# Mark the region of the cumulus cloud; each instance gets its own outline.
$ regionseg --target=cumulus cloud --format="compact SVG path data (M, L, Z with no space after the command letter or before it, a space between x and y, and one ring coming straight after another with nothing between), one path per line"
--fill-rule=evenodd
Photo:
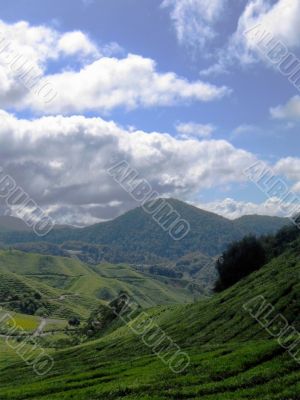
M204 48L206 44L212 40L218 35L214 27L215 23L224 15L224 10L228 0L164 0L161 7L170 9L170 16L174 26L179 43L194 47L195 45L201 49Z
M290 157L285 157L287 158L280 159L276 164L274 168L276 172L287 177L288 179L300 181L300 158Z
M257 62L262 59L266 62L266 58L261 54L257 45L258 41L264 37L275 40L280 40L285 46L291 50L296 49L300 47L299 37L300 33L300 26L299 22L300 14L300 2L297 0L277 0L276 2L269 0L249 0L238 20L236 30L228 40L226 46L218 51L218 62L202 72L203 75L224 72L233 64L239 63L243 65L249 65ZM255 33L252 29L258 27Z
M72 32L68 32L62 35L58 42L58 50L67 55L72 55L81 54L85 56L91 55L98 56L100 55L97 46L89 39L87 35L80 31L74 31Z
M85 33L79 31L62 33L43 25L37 26L31 26L26 20L11 24L6 23L0 20L0 83L1 87L0 100L0 108L11 108L24 107L25 99L29 96L28 91L32 88L36 88L41 81L47 74L48 63L54 60L58 60L62 57L75 57L84 63L100 56L100 50Z
M28 109L44 113L63 113L82 112L94 110L100 113L105 113L117 107L123 107L130 109L140 107L167 106L190 101L208 101L217 100L231 92L226 86L218 86L198 80L191 82L171 72L163 73L158 71L157 66L154 60L131 54L117 58L112 54L121 54L121 47L115 43L108 43L100 48L83 31L76 31L61 33L46 26L33 26L24 21L13 24L7 24L0 20L0 107L19 110ZM51 74L47 70L50 61L64 59L64 69ZM75 63L77 70L71 67L74 56L81 62ZM49 91L56 92L53 96L49 96Z
M0 40L2 53L8 57L10 49L21 55L42 68L44 68L48 59L55 59L59 57L61 53L69 55L81 54L88 55L94 55L95 57L99 55L99 50L89 37L88 35L80 31L62 33L45 25L32 26L26 21L22 21L10 24L0 20ZM3 54L0 59L3 63Z
M190 101L210 101L219 99L231 92L227 87L220 87L200 81L190 82L183 78L179 77L174 73L159 73L156 68L156 64L153 60L136 55L129 54L126 58L121 59L104 57L86 66L79 71L68 71L45 77L45 80L50 80L58 92L58 96L49 104L44 103L31 93L25 98L22 104L47 113L51 112L80 112L90 110L96 110L100 112L106 112L121 106L130 109L141 107L167 106Z
M297 95L293 97L285 104L270 109L270 113L273 118L278 119L282 119L295 120L300 119L300 96L298 95Z
M262 203L255 203L251 202L237 201L231 198L225 198L225 199L208 203L198 203L197 206L208 211L210 211L223 216L230 219L235 219L244 215L254 215L252 214L260 215L279 216L277 215L286 216L281 212L280 214L280 199L276 198L271 198Z
M184 138L194 137L195 138L209 138L215 130L215 127L211 124L201 124L192 122L189 122L185 123L180 123L176 124L176 129L180 136Z
M106 121L100 118L87 118L83 116L61 117L44 117L31 120L24 120L2 111L0 116L2 122L0 128L0 157L2 166L34 199L37 203L48 211L60 223L76 223L84 221L88 223L111 218L128 209L137 205L131 198L106 172L107 168L123 160L127 161L131 167L137 170L140 178L148 180L154 189L164 196L175 196L183 198L196 192L214 187L221 187L233 182L241 182L244 178L241 171L256 160L251 153L236 148L225 140L182 140L165 133L137 131L128 131L111 121Z
M299 38L300 28L299 24L300 10L300 3L296 0L279 0L275 3L268 0L251 0L248 3L243 13L239 18L237 31L231 39L231 43L240 56L243 55L243 61L248 62L252 61L251 55L248 53L255 50L257 43L251 34L247 34L248 30L251 33L252 28L261 24L262 30L271 34L271 36L283 41L287 47L300 47Z

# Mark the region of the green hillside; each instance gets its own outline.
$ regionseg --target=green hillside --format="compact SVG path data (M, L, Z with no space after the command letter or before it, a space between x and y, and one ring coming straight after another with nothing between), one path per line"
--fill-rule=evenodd
M205 293L205 288L190 286L186 289L188 281L176 278L155 276L137 271L128 265L121 265L103 264L91 267L73 258L50 256L23 252L15 250L0 251L0 304L8 309L31 314L64 317L68 318L74 314L85 319L96 305L114 299L122 289L130 294L142 307L149 307L160 304L174 304L192 301L194 297Z
M31 369L13 359L10 365L0 369L0 383L1 399L89 399L144 399L167 400L190 399L239 400L243 399L268 400L300 399L300 366L277 341L250 316L242 306L257 296L262 296L275 307L274 316L280 312L296 329L300 330L300 284L299 280L300 266L300 238L287 245L284 253L273 259L261 269L241 281L232 287L210 299L187 305L161 306L148 310L149 315L157 325L165 332L190 356L191 364L181 373L175 374L153 354L152 350L148 347L126 326L121 327L97 340L53 354L55 363L53 368L45 378L36 377ZM132 322L137 327L141 316Z
M189 284L189 280L180 279L164 276L155 276L145 273L138 272L133 268L127 265L120 265L102 264L92 268L99 275L101 282L96 289L99 297L108 300L114 299L122 291L126 292L139 304L143 307L149 307L160 304L165 304L186 303L192 301L195 296L206 294L206 289L199 286L190 285L187 291L185 288ZM82 285L84 282L78 282ZM76 290L73 286L72 290Z
M0 271L0 306L6 309L32 315L49 316L61 318L68 318L75 315L85 319L89 314L91 309L97 306L101 302L98 299L84 295L79 295L57 289L36 280L14 274L3 272Z
M17 251L0 251L0 285L2 288L0 298L2 306L10 310L32 314L68 318L75 315L85 318L89 315L91 308L95 307L99 304L99 300L88 294L78 294L68 290L68 286L76 279L87 271L79 261L67 258L47 256L43 256L36 254L30 254ZM24 308L24 303L30 305Z

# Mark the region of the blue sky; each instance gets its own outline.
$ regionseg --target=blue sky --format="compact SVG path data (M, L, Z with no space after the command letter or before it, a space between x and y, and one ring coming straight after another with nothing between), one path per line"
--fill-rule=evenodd
M274 44L280 41L295 57L300 57L300 3L296 0L163 0L56 0L40 2L36 0L13 0L6 2L0 0L1 12L0 32L2 39L9 42L10 48L0 53L0 83L3 89L0 101L4 128L0 132L2 166L58 221L90 223L113 217L137 204L104 174L111 155L125 159L164 196L174 196L231 218L250 213L279 214L275 199L268 202L266 195L243 177L243 169L257 160L265 160L276 173L284 178L295 192L300 191L299 125L300 117L300 94L296 87L262 54L257 45L243 33L258 24L273 37ZM40 82L48 82L57 95L51 103L43 103L33 91L24 86L4 56L13 50L18 55L31 62L41 75Z

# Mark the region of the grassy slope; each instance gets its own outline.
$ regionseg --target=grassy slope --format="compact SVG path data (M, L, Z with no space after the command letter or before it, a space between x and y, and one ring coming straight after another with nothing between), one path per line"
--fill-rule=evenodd
M48 311L49 315L57 317L68 318L73 315L77 315L83 318L88 316L91 308L96 306L100 303L96 298L86 295L77 295L73 292L63 289L67 282L72 281L75 277L85 273L83 265L75 260L65 258L48 256L43 256L35 254L29 254L17 251L0 251L0 291L2 286L2 288L21 295L28 293L40 293ZM1 302L3 307L10 309L11 302Z
M110 292L110 298L115 298L121 290L125 290L137 302L143 307L147 307L162 304L166 304L183 303L191 301L194 296L183 288L188 284L188 281L183 280L151 275L137 272L134 268L132 268L127 265L122 265L102 264L91 268L96 271L102 281L105 282L105 286L109 290L103 289L101 286L100 292Z
M157 278L138 272L126 265L119 265L103 264L92 268L75 259L55 256L44 256L39 254L27 253L14 250L12 251L0 251L0 287L7 288L11 287L11 291L19 294L39 292L47 303L50 315L67 318L74 314L84 318L88 316L92 308L101 302L115 298L121 290L125 290L132 296L144 307L148 307L159 304L169 304L189 302L193 299L193 294L183 288L188 282L169 278Z
M21 314L14 312L9 312L9 316L13 317L14 321L10 318L6 318L8 312L3 309L4 310L0 310L0 321L1 319L0 328L0 335L1 333L3 328L6 329L14 328L15 327L14 322L15 322L19 331L34 332L38 327L40 323L40 317L28 315Z
M293 248L281 256L273 260L266 266L223 293L215 296L210 300L187 305L169 307L165 306L153 308L149 312L156 323L162 328L190 355L191 364L183 374L174 374L125 326L96 341L60 352L55 354L55 367L45 379L37 378L30 368L25 368L23 364L14 364L0 370L0 383L1 399L89 399L156 399L192 399L239 400L243 399L284 400L300 398L300 367L243 309L242 304L257 295L263 295L269 301L296 327L300 330L300 285L299 281L300 265L299 252L300 246L298 242Z

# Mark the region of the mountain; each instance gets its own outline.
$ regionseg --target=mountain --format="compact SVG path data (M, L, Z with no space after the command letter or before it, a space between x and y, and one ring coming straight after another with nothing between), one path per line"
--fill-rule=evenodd
M246 215L241 217L234 220L235 225L243 232L249 232L249 231L254 233L258 236L270 234L273 234L281 229L285 225L291 224L288 218L284 218L273 216L251 215Z
M4 232L21 231L21 232L26 231L30 231L30 228L22 221L24 220L15 217L9 216L0 216L0 232Z
M0 216L0 233L3 232L31 232L31 227L30 227L20 218L15 217L11 216ZM62 225L56 224L54 228L54 230L68 228L66 229L71 229L75 228L71 225Z
M175 199L167 199L167 203L171 205L178 213L184 219L190 224L190 229L187 235L181 240L175 241L169 234L161 228L155 220L140 207L134 209L111 221L97 224L84 228L62 228L58 230L53 230L42 239L45 242L60 244L70 241L77 242L77 250L85 255L86 243L98 246L106 246L107 253L111 253L110 258L118 254L117 262L144 263L149 263L166 260L175 260L189 253L200 252L208 256L215 256L221 253L229 243L251 233L257 235L275 232L279 228L288 223L287 219L262 216L249 216L233 221L213 213L205 211ZM0 239L3 243L10 244L41 241L35 234L26 232L7 232L0 234ZM93 248L88 255L103 253L102 249ZM116 262L116 259L104 258L105 261ZM96 263L104 260L98 258Z
M286 348L294 346L290 353L299 354L299 347L300 313L300 241L298 232L294 241L285 241L283 253L275 257L260 269L223 292L209 299L186 305L160 306L147 310L146 322L144 313L134 318L130 325L119 324L96 340L50 354L54 360L52 369L42 378L34 374L30 365L26 366L23 361L17 362L14 355L6 354L6 364L0 367L0 382L1 400L57 399L68 400L102 399L113 400L121 399L158 400L198 399L215 400L296 400L300 398L300 366ZM264 314L269 322L280 314L288 322L273 324L273 336L252 316L245 305L258 296L265 298L265 304L275 307L270 315ZM162 346L170 343L168 337L190 361L182 372L174 373L162 359L171 360L170 348ZM286 324L294 328L294 334L291 328L282 347L275 336ZM152 321L148 335L136 334L132 329L142 329Z

